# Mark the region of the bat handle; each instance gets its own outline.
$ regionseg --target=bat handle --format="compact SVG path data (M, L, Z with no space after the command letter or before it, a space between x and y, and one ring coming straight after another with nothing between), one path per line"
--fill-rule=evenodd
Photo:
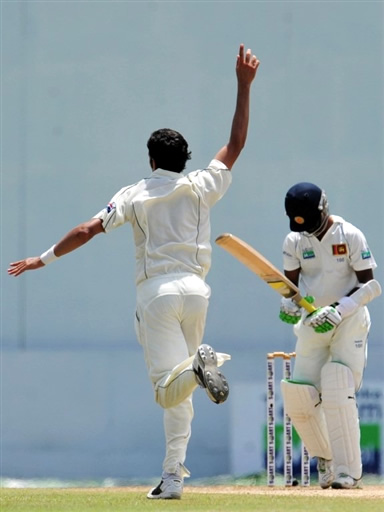
M305 309L310 313L312 313L317 309L313 304L309 302L298 294L294 295L296 296L291 297L296 303Z

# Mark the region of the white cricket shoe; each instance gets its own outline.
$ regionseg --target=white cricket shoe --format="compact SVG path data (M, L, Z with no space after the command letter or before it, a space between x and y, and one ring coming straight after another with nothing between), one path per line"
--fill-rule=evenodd
M335 478L332 465L332 461L324 459L325 458L318 457L317 467L319 484L321 488L325 489L329 488L332 484Z
M198 384L205 389L210 399L217 404L224 402L228 398L229 392L229 388L228 383L224 375L219 370L217 366L217 355L213 348L206 344L204 344L199 346L193 362L193 369L195 373Z
M181 499L183 491L184 477L189 477L190 474L183 464L179 463L177 469L175 473L169 473L163 472L161 481L158 486L154 488L147 494L147 498L152 499Z
M334 481L333 480L332 487L334 489L348 489L361 488L360 484L360 480L355 479L349 475L348 475L344 473L340 473Z

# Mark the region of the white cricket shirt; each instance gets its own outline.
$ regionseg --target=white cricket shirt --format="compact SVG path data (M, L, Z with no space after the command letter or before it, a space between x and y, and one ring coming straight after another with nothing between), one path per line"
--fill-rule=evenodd
M210 208L222 197L229 187L232 178L230 170L218 160L212 160L206 169L183 174L160 169L155 170L150 177L141 180L137 183L123 188L112 198L108 205L94 217L102 220L103 227L106 233L128 222L132 225L136 252L136 284L157 276L167 276L171 278L172 274L195 274L204 279L211 265L210 222Z
M347 294L359 284L355 272L368 269L375 269L377 265L362 232L350 223L338 216L332 215L333 223L320 242L315 236L307 236L303 233L290 232L285 239L283 245L283 257L284 269L289 271L300 268L300 287L306 295L315 297L316 305L320 307L334 303Z

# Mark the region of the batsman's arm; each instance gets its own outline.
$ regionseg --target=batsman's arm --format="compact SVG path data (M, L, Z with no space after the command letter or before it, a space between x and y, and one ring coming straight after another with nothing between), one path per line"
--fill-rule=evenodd
M370 268L371 269L367 269L359 271L355 271L357 278L360 284L363 284L368 282L369 281L374 279L374 274L372 269ZM349 293L351 294L352 292L356 290L353 290Z
M94 218L77 226L70 231L54 246L40 256L36 257L31 257L11 263L8 270L8 274L15 277L20 275L26 271L38 269L43 267L47 264L64 255L77 249L92 239L97 234L104 232L101 220Z
M370 302L377 297L381 295L382 291L379 282L374 279L373 269L367 269L362 271L355 271L360 285L351 290L346 296L342 297L335 303L331 306L334 306L343 319L353 314L358 308L368 304Z
M249 48L245 53L243 44L241 44L237 58L236 66L237 84L237 98L235 111L232 124L229 142L216 154L215 158L231 169L241 152L245 144L247 136L249 120L250 94L251 86L260 63L256 56L252 54Z
M316 310L313 315L309 315L306 324L314 328L315 332L322 333L330 331L336 327L346 318L352 315L361 307L366 305L376 298L380 296L382 292L380 284L374 278L372 269L368 269L361 271L357 271L356 274L359 281L359 286L351 290L348 294L332 304Z
M298 287L300 272L300 268L298 268L294 270L284 270L284 273L287 278L297 287Z
M297 304L305 309L310 313L314 312L316 309L312 303L314 302L314 298L309 296L303 297L297 295L291 297L291 300L295 301ZM300 268L292 270L284 270L285 275L297 288L299 284Z

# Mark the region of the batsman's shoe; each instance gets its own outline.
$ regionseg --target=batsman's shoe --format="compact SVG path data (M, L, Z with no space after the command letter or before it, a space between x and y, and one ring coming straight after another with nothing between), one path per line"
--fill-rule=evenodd
M154 488L147 494L147 498L152 499L181 499L183 491L184 481L184 477L189 477L190 475L189 471L185 467L184 465L180 463L175 473L171 473L163 472L161 481L158 486Z
M361 480L354 479L353 477L344 473L340 473L334 481L333 480L332 487L334 489L348 489L361 488L360 483Z
M217 366L217 355L213 348L206 344L204 344L199 346L193 362L193 369L195 373L198 384L205 389L210 399L217 404L224 402L228 398L229 392L229 387L226 378L219 370Z
M334 481L335 477L332 465L332 461L328 460L318 457L317 465L318 475L319 484L321 488L326 489L330 487Z

